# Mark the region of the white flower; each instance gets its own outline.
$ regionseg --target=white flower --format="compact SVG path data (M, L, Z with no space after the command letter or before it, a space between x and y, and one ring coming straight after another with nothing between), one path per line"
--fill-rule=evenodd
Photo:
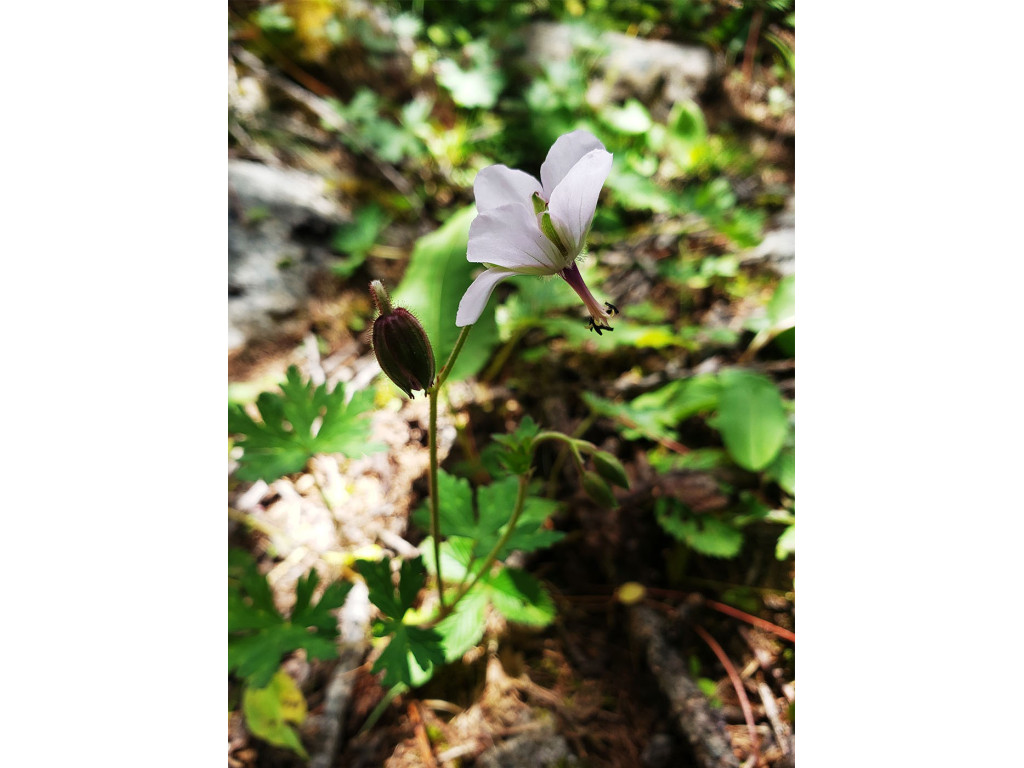
M610 304L600 305L584 283L576 262L584 247L595 213L598 196L611 168L612 156L598 139L587 131L578 130L557 138L541 167L541 181L524 172L501 165L489 166L478 173L474 185L478 214L470 226L467 257L469 261L486 264L489 268L478 276L462 297L455 324L461 327L475 323L480 316L495 286L503 279L515 274L560 275L577 292L591 314L591 329L612 330L607 321L617 310Z

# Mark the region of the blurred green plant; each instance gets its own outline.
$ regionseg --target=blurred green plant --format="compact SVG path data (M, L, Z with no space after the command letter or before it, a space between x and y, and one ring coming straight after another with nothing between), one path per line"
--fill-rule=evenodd
M712 448L676 453L659 448L649 454L650 464L661 472L698 469L711 470L732 465L775 483L790 498L795 494L793 440L793 426L788 407L771 378L749 370L727 369L715 374L705 374L674 381L620 404L588 392L582 396L594 413L614 419L621 425L621 435L628 440L654 440L662 446L678 446L678 425L697 415L721 435L724 450ZM793 526L791 511L773 510L749 492L741 492L738 502L727 509L698 515L677 499L659 498L654 506L657 520L667 532L699 553L726 558L738 556L744 540L741 528L751 523L765 521ZM776 553L790 554L793 534L787 529Z
M391 221L390 217L376 202L361 208L354 213L352 221L338 228L331 242L331 248L344 256L330 266L332 271L340 277L346 278L351 276L364 262L369 252L377 242L382 232Z

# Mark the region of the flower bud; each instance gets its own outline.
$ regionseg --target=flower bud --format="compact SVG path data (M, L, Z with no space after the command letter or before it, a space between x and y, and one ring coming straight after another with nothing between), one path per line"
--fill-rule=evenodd
M624 467L612 454L604 451L595 451L592 456L595 468L598 474L604 479L613 485L628 489L629 483Z
M383 372L410 398L414 390L425 390L433 384L435 377L435 363L431 344L420 322L406 309L393 307L384 286L378 279L370 284L371 294L380 314L373 322L372 341L375 354Z
M590 471L584 471L582 479L583 488L589 497L595 502L607 508L613 508L619 505L607 483L596 472Z

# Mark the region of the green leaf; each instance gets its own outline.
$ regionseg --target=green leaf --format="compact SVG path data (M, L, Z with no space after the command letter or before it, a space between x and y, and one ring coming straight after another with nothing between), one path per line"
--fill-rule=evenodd
M489 596L496 609L511 621L538 627L547 626L555 617L555 606L550 596L538 580L523 570L506 567L496 574L485 578Z
M510 474L519 475L529 472L533 455L532 440L540 432L539 427L531 417L526 415L512 434L495 434L491 437L502 449L498 455L498 462Z
M791 495L795 495L795 454L791 448L782 450L771 465L765 471L765 476L769 479L775 480L784 491Z
M773 326L782 327L793 324L795 315L795 276L790 275L780 281L766 307L766 314Z
M228 669L254 687L262 687L268 684L285 656L299 649L305 649L311 658L327 659L337 657L336 641L338 636L337 618L333 611L343 604L352 586L349 582L336 582L328 586L317 603L311 606L311 598L319 580L315 570L299 579L296 591L296 602L290 619L286 619L275 607L265 575L260 574L251 555L240 550L229 552L228 639Z
M512 514L517 493L518 478L509 477L478 489L478 500L480 527L474 550L475 556L483 556L490 552L505 531ZM558 509L558 504L550 500L527 495L520 516L512 533L498 554L498 559L502 560L513 551L520 550L528 552L547 547L561 540L565 534L561 532L543 528L548 518Z
M785 442L789 425L781 397L775 384L765 376L747 371L733 370L720 372L719 377L722 387L719 399L719 414L711 423L721 432L726 447L734 461L740 466L751 471L760 471L769 465L775 458Z
M795 552L795 524L787 527L780 536L777 542L775 555L778 560L784 560Z
M262 479L268 482L303 469L311 457L319 453L340 453L351 458L383 449L379 444L369 444L370 424L366 416L373 403L373 391L357 392L347 404L344 384L339 383L332 391L328 391L326 383L316 387L310 382L304 382L297 367L291 365L281 386L281 394L265 392L258 397L256 405L261 420L256 420L239 404L229 405L228 420L229 432L238 436L243 451L236 474L240 480L251 481Z
M415 245L404 278L393 294L394 300L417 316L431 341L439 367L447 359L455 344L461 330L454 325L458 304L480 266L466 259L469 226L476 213L475 207L471 206L457 212L437 230L420 238ZM484 366L498 341L497 330L494 319L494 305L497 299L493 297L472 329L451 374L451 380L459 380L475 374Z
M479 642L483 636L485 629L489 599L488 594L484 588L478 584L460 600L451 614L434 627L441 636L441 642L446 662L450 663L459 659Z
M246 685L242 699L242 709L247 726L254 735L274 745L290 749L307 760L308 756L298 735L288 723L301 724L306 718L306 702L295 682L286 672L278 671L267 686L260 688Z
M652 121L648 111L637 99L629 99L622 107L610 106L605 108L600 114L601 120L621 133L628 135L637 135L646 133L652 127Z
M615 403L588 392L582 392L583 399L595 413L615 419L628 426L623 431L623 436L630 440L645 437L651 439L677 439L676 430L680 422L691 416L714 409L717 405L720 387L715 377L710 375L700 375L689 379L672 381L665 385L635 398L629 403Z

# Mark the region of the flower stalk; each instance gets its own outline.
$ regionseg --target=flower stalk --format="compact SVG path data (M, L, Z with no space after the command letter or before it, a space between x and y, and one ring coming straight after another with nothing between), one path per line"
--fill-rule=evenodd
M473 325L463 327L452 351L433 384L426 391L430 405L428 429L430 517L436 573L438 597L441 610L445 609L440 547L440 532L438 478L437 419L438 399L441 387L450 374Z

